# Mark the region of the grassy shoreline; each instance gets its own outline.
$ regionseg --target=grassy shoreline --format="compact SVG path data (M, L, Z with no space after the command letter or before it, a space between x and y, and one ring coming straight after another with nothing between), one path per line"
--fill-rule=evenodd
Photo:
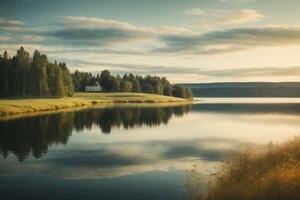
M233 200L237 199L242 200L266 200L270 199L283 200L298 200L300 196L300 137L298 136L281 144L268 144L259 149L250 149L246 151L237 152L227 159L220 165L216 168L219 170L212 174L209 180L205 180L202 175L202 171L197 169L188 170L186 179L187 195L193 200L215 200L219 199L226 200Z
M74 97L54 98L36 98L32 97L20 98L21 97L12 98L0 99L0 116L17 115L21 114L41 112L54 111L70 108L83 107L87 107L98 104L104 104L127 103L143 103L150 104L173 103L187 103L192 102L185 99L174 97L158 95L154 94L134 93L75 93Z

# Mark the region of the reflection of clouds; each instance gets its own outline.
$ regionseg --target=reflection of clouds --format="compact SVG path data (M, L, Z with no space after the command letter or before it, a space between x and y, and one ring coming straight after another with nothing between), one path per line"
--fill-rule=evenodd
M190 168L194 163L199 163L203 171L210 171L213 165L220 160L225 152L237 151L241 145L240 141L224 139L213 139L190 140L182 141L173 140L169 141L156 141L128 143L98 144L92 144L84 146L72 146L68 149L53 150L48 153L46 157L36 160L28 159L23 164L17 163L10 157L3 163L7 163L0 170L0 175L15 175L30 172L34 169L39 173L48 174L56 177L60 177L76 179L89 178L103 178L121 176L138 173L153 171L168 171L169 169L184 170ZM215 149L213 144L217 144Z
M261 103L253 101L252 103L235 103L237 102L231 103L213 103L201 104L197 104L193 105L193 111L205 112L216 113L237 114L270 114L268 113L275 114L273 113L281 114L296 115L300 116L300 104L296 102L299 99L295 99L296 103L282 103L278 102L272 103Z

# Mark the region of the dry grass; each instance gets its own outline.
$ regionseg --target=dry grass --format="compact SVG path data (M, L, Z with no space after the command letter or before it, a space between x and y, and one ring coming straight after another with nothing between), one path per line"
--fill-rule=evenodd
M252 152L243 153L225 162L224 164L216 174L212 183L207 193L196 199L215 200L292 200L296 200L300 199L300 139L299 137L280 145L270 146L265 151L258 153L250 153Z
M188 102L187 100L179 98L157 95L153 94L131 93L75 93L74 97L54 98L9 98L0 100L0 116L4 116L11 115L28 113L49 111L58 110L69 108L85 106L90 106L96 104L101 104L124 103L167 103L184 102Z

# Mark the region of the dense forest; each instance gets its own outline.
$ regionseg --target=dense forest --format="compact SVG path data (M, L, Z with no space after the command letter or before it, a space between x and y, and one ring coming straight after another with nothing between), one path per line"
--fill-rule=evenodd
M169 82L164 76L163 78L156 76L151 76L149 75L144 77L131 74L126 74L121 77L120 75L114 76L107 70L103 70L100 74L94 75L88 72L82 72L76 71L72 74L73 82L76 91L84 91L86 85L95 85L97 81L101 86L104 92L135 92L150 93L168 96L172 96L190 99L193 97L192 91L188 88L181 85L174 85Z
M72 96L74 92L74 87L72 81L71 75L65 63L49 62L49 61L46 55L42 54L37 50L33 53L33 57L30 57L29 53L22 47L17 51L17 54L11 58L6 51L0 57L0 96L58 96L56 97L65 96Z
M99 83L103 89L103 92L138 92L149 93L186 98L187 99L191 99L193 95L190 89L181 85L172 85L167 79L156 76L135 76L132 74L126 74L121 77L120 75L114 76L107 70L102 71L101 74L94 75L88 72L83 72L75 71L72 75L69 71L65 63L50 62L46 55L40 53L39 51L35 50L31 58L29 54L22 46L17 52L15 56L10 57L6 51L0 57L0 96L41 96L46 97L51 96L55 97L72 96L75 90L78 91L85 91L85 86Z

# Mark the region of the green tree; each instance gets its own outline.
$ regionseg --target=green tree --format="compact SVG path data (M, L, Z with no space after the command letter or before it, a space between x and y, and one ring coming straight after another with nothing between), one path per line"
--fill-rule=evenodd
M34 81L33 88L34 94L41 96L46 96L48 93L49 88L48 87L48 83L47 78L48 80L47 70L48 60L46 55L43 55L41 54L36 49L33 55L32 65L32 69L33 83Z
M17 52L17 53L11 60L6 51L4 52L3 56L0 56L0 96L7 95L19 95L23 96L27 95L44 96L62 96L67 95L71 96L74 91L73 81L70 73L65 63L60 63L58 66L55 61L55 63L49 63L46 55L40 53L39 51L35 50L32 59L28 53L22 46ZM88 75L83 74L85 79L89 79L92 75L88 73Z
M7 52L8 51L4 51L2 58L0 55L0 68L1 86L1 94L4 95L8 95L9 93L9 86L10 76L11 64L11 60Z
M71 75L65 63L59 63L59 66L62 71L63 78L64 88L65 95L69 96L73 96L74 92L74 87Z
M55 96L60 97L65 95L63 79L63 73L61 69L57 64L58 63L49 63L47 67L48 79L48 83L50 90L49 89L50 96Z
M163 95L170 96L172 96L172 86L170 82L164 77L162 78L163 90Z
M85 91L85 86L93 84L95 84L96 80L99 80L100 78L100 76L98 74L97 77L94 77L91 73L87 72L80 72L77 70L71 75L73 82L73 86L74 84L75 91Z
M162 95L163 93L163 85L160 79L158 78L154 78L153 83L153 90L155 94L157 94Z
M188 88L181 85L175 85L173 86L173 90L172 92L175 97L178 97L187 99L191 99L193 98L193 94L191 89Z
M109 92L111 88L111 76L109 71L107 70L103 70L105 71L102 71L100 76L100 80L99 82L102 87L104 91Z
M132 82L132 91L135 92L141 92L141 88L140 83L137 79L134 79Z
M144 82L142 85L142 91L146 93L154 93L154 89L151 83L147 82Z
M174 85L173 87L173 91L172 92L175 97L185 98L185 88L183 86L179 85Z
M118 78L114 77L111 77L110 82L110 87L112 92L117 92L121 90L121 80L117 77Z
M30 63L29 54L22 46L17 52L17 55L13 57L12 64L14 69L13 70L13 77L17 78L16 79L14 82L15 94L24 96L29 94L29 87L30 89L32 78L31 80L30 65L31 67Z
M121 91L124 92L131 92L132 90L132 82L125 80L124 82L124 79L121 83Z
M193 93L191 89L189 88L185 88L185 98L188 99L192 100L193 98Z

